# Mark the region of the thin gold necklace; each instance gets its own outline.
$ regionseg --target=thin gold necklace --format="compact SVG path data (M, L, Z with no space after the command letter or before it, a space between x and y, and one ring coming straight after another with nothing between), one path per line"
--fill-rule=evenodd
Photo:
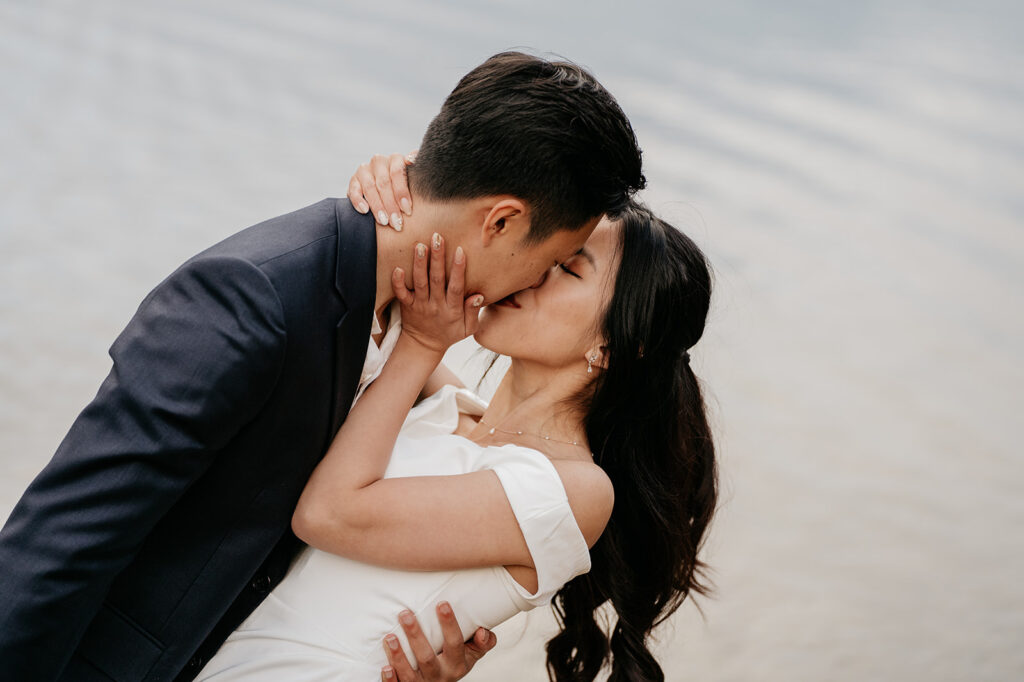
M490 427L489 434L493 435L496 431L507 434L520 436L525 435L530 435L541 438L544 440L579 446L580 445L579 441L570 441L562 440L550 437L551 436L530 432L525 432L520 430L514 431L504 430L486 423L481 416L479 423Z

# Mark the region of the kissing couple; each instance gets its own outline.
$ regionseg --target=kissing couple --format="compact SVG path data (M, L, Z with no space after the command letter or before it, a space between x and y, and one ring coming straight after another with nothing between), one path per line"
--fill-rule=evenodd
M717 500L714 448L689 350L702 337L711 291L710 266L694 242L631 198L645 184L635 132L613 97L586 71L571 63L509 52L493 56L461 79L427 129L414 161L381 156L357 170L346 199L327 199L243 230L187 260L148 295L110 349L113 368L0 530L0 680L15 681L312 680L457 680L497 641L489 629L519 612L551 603L561 628L546 646L548 673L553 680L593 680L603 669L614 680L662 680L664 674L649 648L649 635L691 594L707 590L698 553ZM512 362L488 404L440 363L447 347L468 336ZM615 616L611 625L599 610L607 602Z

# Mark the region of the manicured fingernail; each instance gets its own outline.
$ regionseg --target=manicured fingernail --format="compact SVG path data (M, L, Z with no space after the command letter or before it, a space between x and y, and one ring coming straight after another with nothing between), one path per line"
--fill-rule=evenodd
M478 295L472 302L472 307L477 308L481 306L484 302L484 298L482 295Z
M368 212L369 208L365 201L361 201L357 206L357 209L360 213L365 214Z
M408 215L411 215L411 203L408 199L403 197L400 201L400 205L403 212Z
M405 611L400 614L400 619L403 624L408 625L412 625L415 619L412 613L408 611Z
M401 216L397 213L393 213L391 216L391 224L395 229L397 231L401 231L403 226Z
M383 675L385 679L393 679L394 675L394 671L391 667L382 669Z
M441 246L441 236L435 232L432 238L432 246L434 250L439 250Z
M415 162L416 155L415 153L411 153L407 155L406 154L405 160L409 163L411 164Z
M451 615L452 611L450 605L446 602L441 602L439 605L439 610L441 614L446 616Z
M427 250L425 245L421 243L416 245L416 253L419 258L424 258Z
M386 644L391 650L396 651L399 647L399 643L397 638L393 635L388 635L385 639Z
M461 265L464 261L464 254L463 250L460 245L456 250L454 258L454 262Z
M388 216L383 210L379 210L377 214L377 222L382 225L388 225Z

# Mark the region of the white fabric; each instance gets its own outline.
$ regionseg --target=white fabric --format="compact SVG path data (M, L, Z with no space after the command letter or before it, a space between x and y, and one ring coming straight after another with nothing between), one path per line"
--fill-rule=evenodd
M383 332L375 312L373 316L371 335L368 341L368 346L356 393L352 403L353 407L371 382L378 377L382 371L384 365L391 354L398 340L402 329L400 304L395 300L389 307L389 324L387 332L378 347L372 336Z
M515 445L483 447L454 433L460 411L480 416L487 405L470 391L447 386L411 410L398 437L385 477L459 474L488 469L495 471L519 523L538 571L538 590L532 594L516 582L503 567L427 572L394 570L373 566L307 548L300 555L282 582L231 636L199 675L198 680L242 680L260 682L331 680L378 680L386 659L381 645L384 635L394 632L413 661L405 636L397 622L397 614L406 607L415 613L435 651L441 649L442 637L435 613L435 604L445 599L452 605L466 639L480 626L491 628L520 612L548 603L560 586L591 568L587 544L574 519L562 483L551 461L542 452Z

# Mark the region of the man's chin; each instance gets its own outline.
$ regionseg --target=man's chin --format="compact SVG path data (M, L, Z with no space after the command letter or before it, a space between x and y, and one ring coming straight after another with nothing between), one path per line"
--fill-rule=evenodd
M493 307L496 308L503 308L518 309L520 306L517 300L517 293L509 294L509 295L499 300L494 302Z

